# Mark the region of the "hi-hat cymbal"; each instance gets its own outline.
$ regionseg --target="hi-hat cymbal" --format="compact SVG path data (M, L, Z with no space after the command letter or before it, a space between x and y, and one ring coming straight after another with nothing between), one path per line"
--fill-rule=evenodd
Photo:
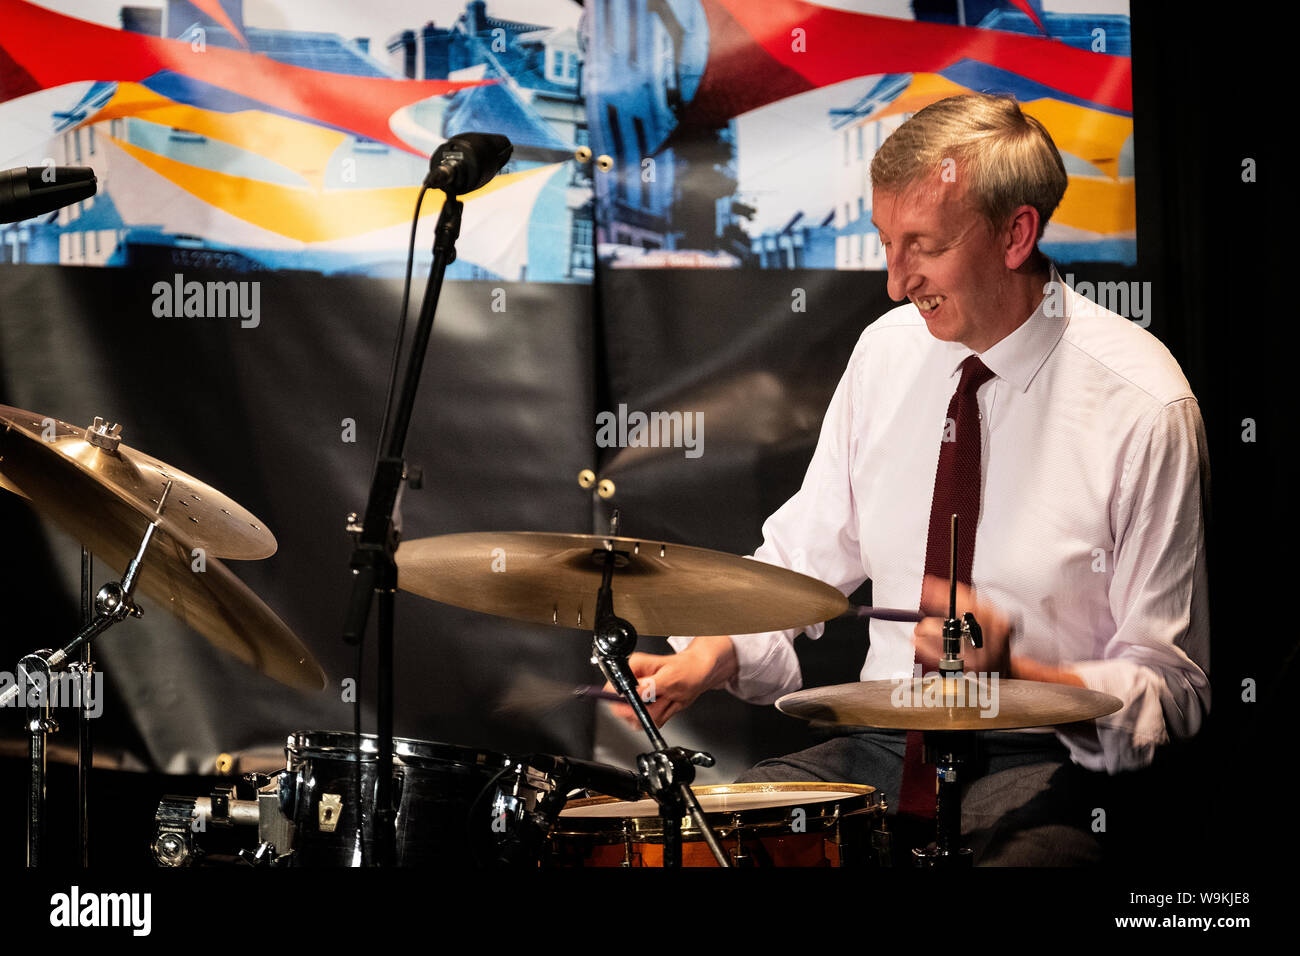
M775 704L779 710L794 717L842 725L904 730L990 730L1043 727L1095 719L1118 711L1123 703L1114 696L1069 685L963 674L960 678L927 677L858 682L803 690L782 696Z
M847 610L847 599L838 590L818 580L759 561L696 547L622 537L574 534L520 533L467 533L404 541L396 552L400 588L446 604L523 621L583 629L592 628L607 541L616 553L617 565L612 586L615 613L644 635L679 635L744 634L799 627L828 620Z
M0 405L0 485L30 498L36 507L84 544L93 527L108 522L134 547L146 527L156 516L157 503L169 479L173 483L159 527L175 539L203 549L209 557L255 560L268 557L276 551L276 540L259 518L211 486L119 441L112 435L93 435L97 444L87 438L87 429L20 409Z

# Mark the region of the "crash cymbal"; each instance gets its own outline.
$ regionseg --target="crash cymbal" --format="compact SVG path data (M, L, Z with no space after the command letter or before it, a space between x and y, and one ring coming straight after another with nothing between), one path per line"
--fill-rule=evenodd
M51 518L84 545L94 528L107 521L134 548L147 524L154 519L157 502L168 480L174 483L159 527L176 540L204 550L208 557L255 560L268 557L276 551L276 540L261 520L215 488L121 442L104 426L90 430L16 408L0 407L0 486L30 498L37 510Z
M400 588L446 604L523 621L590 630L608 541L616 553L618 565L613 581L614 611L644 635L682 635L743 634L799 627L833 618L848 608L847 600L838 590L813 578L755 560L695 547L632 538L574 534L520 533L473 533L448 535L402 542L397 552Z
M137 580L136 595L146 613L161 607L221 649L280 682L299 689L318 690L325 686L324 673L312 654L270 608L219 560L211 557L199 563L188 546L180 544L159 527L151 539ZM126 545L112 528L91 531L88 549L106 566L121 575L138 548L138 542Z
M313 656L287 626L214 555L236 551L249 558L270 556L276 541L254 516L205 484L121 444L114 453L91 444L65 423L54 423L53 442L46 443L31 427L42 428L39 417L0 405L0 465L7 486L28 497L35 508L71 534L104 565L121 575L136 553L157 503L142 504L139 495L160 495L168 479L174 483L140 569L136 593L145 611L161 606L217 646L278 681L296 688L323 689L325 676ZM178 494L189 498L190 506L176 504Z
M325 675L315 658L283 621L219 560L209 558L203 571L196 571L187 551L165 536L160 542L156 531L139 578L138 590L215 645L283 684L305 690L319 690L325 687ZM105 558L110 567L119 568L115 561Z
M785 695L776 701L776 708L794 717L843 725L905 730L993 730L1052 726L1097 718L1119 711L1123 702L1111 695L1063 684L983 677L967 673L956 679L933 675L917 678L868 681L807 689Z

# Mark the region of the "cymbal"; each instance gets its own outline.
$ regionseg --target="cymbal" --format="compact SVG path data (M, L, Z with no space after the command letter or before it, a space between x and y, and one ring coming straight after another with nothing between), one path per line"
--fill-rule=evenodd
M781 697L775 704L780 711L798 718L843 725L905 730L993 730L1050 726L1094 719L1119 711L1123 703L1114 696L1069 685L963 674L960 678L943 678L936 674L923 677L859 682L801 690Z
M218 559L209 557L200 564L186 544L181 544L159 527L151 538L137 581L135 597L143 596L142 609L162 608L220 648L283 684L306 690L319 690L325 686L325 675L312 654L274 612ZM123 539L111 526L90 532L86 545L97 559L120 576L138 549L138 543Z
M599 535L502 532L454 534L402 542L396 554L399 588L446 604L523 621L583 629L592 628L607 541L616 553L618 565L612 583L615 613L644 635L681 635L744 634L800 627L834 618L848 608L847 598L835 588L813 578L755 560L686 545Z
M221 649L281 683L304 690L323 690L326 676L315 658L286 624L218 559L208 558L204 570L194 571L189 549L179 546L175 540L155 532L138 579L137 590ZM116 571L125 567L120 555L109 557L98 551L94 552Z
M39 416L0 406L0 464L7 487L29 498L33 506L78 539L94 556L120 575L135 555L157 504L142 505L139 495L150 495L154 481L159 495L168 479L174 482L163 515L152 537L137 580L137 595L148 599L142 607L160 606L221 648L278 681L294 687L319 690L325 686L325 675L311 653L281 620L214 555L235 550L250 558L270 556L276 541L253 515L210 487L122 444L115 455L74 436L72 426L55 422L55 439L49 447L31 427L42 428ZM178 494L192 497L190 508L172 505ZM205 555L195 555L194 547L205 547Z
M169 479L173 484L159 526L176 540L204 550L209 557L254 560L274 555L277 541L261 520L215 488L117 440L113 435L93 436L107 448L87 439L88 429L12 407L0 406L0 486L30 498L36 507L84 544L91 528L107 521L135 547L146 526L155 519L158 500Z

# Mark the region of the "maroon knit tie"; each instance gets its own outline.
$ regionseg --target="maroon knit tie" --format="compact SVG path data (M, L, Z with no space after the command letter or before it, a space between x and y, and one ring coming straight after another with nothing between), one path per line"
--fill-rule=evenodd
M959 515L959 534L956 571L958 581L970 585L976 528L980 507L981 461L981 435L977 391L994 374L973 354L963 362L961 378L948 408L936 475L927 540L925 573L947 579L950 569L950 519L953 514ZM923 762L922 731L908 731L898 812L927 819L935 817L936 765Z

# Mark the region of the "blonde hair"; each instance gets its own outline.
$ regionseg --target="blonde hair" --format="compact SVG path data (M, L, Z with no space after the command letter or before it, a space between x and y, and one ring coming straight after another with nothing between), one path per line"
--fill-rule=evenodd
M874 156L870 169L873 187L889 193L902 192L932 175L940 182L964 181L968 196L993 229L1002 226L1018 206L1030 205L1039 212L1038 240L1066 190L1067 177L1061 155L1041 122L1023 113L1013 97L974 93L941 99L916 113L891 134Z

